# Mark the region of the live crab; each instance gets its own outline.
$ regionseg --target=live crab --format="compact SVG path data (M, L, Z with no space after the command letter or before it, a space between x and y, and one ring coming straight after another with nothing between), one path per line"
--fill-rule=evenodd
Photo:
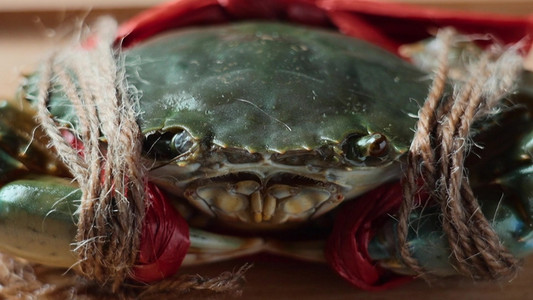
M416 112L426 96L430 80L426 73L407 62L373 45L329 31L279 23L259 22L186 29L162 34L123 52L128 82L140 94L138 123L144 135L144 152L150 180L166 192L191 227L192 248L184 263L196 263L221 259L254 252L269 251L307 259L322 260L322 244L338 210L364 193L400 177L401 165L412 138ZM76 262L71 247L75 234L76 201L80 196L68 173L53 154L47 152L46 139L33 119L30 104L35 97L40 73L28 77L17 102L4 102L0 110L2 130L0 209L0 249L35 262L68 268ZM507 247L518 257L531 253L531 207L529 198L532 175L531 74L524 71L520 89L512 98L513 107L478 125L476 142L485 147L478 150L480 159L473 157L467 163L471 182L496 230ZM413 247L426 264L446 274L454 272L446 260L446 246L440 247L439 229L429 226L426 232L410 238ZM398 265L394 234L378 235L370 244L369 255L394 270ZM61 89L50 90L49 109L63 128L76 127L77 123ZM293 239L301 236L318 241L314 249ZM420 249L429 245L436 249L432 256Z

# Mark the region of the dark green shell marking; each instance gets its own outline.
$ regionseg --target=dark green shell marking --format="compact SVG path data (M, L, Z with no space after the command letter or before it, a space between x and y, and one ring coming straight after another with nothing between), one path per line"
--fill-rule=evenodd
M221 146L246 149L259 152L313 149L330 142L338 143L349 133L379 132L388 137L395 146L403 148L409 144L415 120L407 115L416 111L426 95L428 83L425 75L397 57L373 45L333 32L275 23L238 23L233 25L187 29L162 35L125 52L128 82L140 92L140 124L144 133L181 127L187 129L195 138L202 139L208 137Z

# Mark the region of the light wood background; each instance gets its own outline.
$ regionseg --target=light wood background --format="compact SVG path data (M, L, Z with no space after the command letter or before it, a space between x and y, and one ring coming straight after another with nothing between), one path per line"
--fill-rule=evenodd
M533 299L533 259L526 261L521 275L510 283L475 283L468 279L446 279L441 282L429 284L420 280L389 291L371 293L360 291L352 287L341 279L325 265L303 263L295 261L274 259L259 259L247 274L247 282L242 299L295 299L296 297L307 300L320 299L419 299L475 299L486 300L509 299ZM72 24L81 19L90 19L98 15L111 14L119 20L123 20L135 14L142 8L161 1L157 0L117 0L113 1L97 0L74 0L70 1L58 0L41 1L31 0L0 0L0 98L8 98L15 93L21 74L33 70L37 62L41 59L68 36ZM447 8L517 14L533 13L533 0L513 0L509 1L487 0L472 0L468 1L450 0L404 0L410 2ZM187 269L182 272L213 276L225 271L237 268L250 260L248 257L247 258Z
M85 9L89 8L98 9L110 9L139 8L148 7L168 0L115 0L111 1L107 0L49 0L45 1L33 0L0 0L0 11L17 11L40 10L62 10ZM400 2L417 4L438 7L446 7L464 10L489 11L508 13L523 14L527 8L531 9L532 5L531 0L387 0L393 2Z

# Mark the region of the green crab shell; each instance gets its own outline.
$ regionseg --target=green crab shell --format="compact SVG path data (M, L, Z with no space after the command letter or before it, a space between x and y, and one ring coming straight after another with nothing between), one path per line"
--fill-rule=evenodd
M325 144L341 142L349 133L365 134L377 132L386 136L397 149L403 149L410 143L414 121L407 113L416 113L428 90L425 75L397 57L373 45L332 32L276 23L238 23L225 26L194 28L163 34L143 44L124 52L129 83L140 92L140 125L144 133L183 127L197 140L211 138L214 144L227 148L245 149L251 152L279 152L315 149Z
M287 151L316 149L326 144L339 144L348 134L380 133L387 137L392 146L401 153L410 143L416 119L408 116L416 113L427 94L429 79L426 74L394 55L374 45L330 31L278 23L237 23L223 26L191 28L159 35L138 46L123 51L128 84L139 98L139 124L144 134L181 128L185 129L197 140L210 139L214 144L224 147L258 152L283 153ZM58 86L50 92L50 112L67 125L76 126L77 120L70 104ZM29 77L26 83L24 96L31 101L35 97L39 73Z

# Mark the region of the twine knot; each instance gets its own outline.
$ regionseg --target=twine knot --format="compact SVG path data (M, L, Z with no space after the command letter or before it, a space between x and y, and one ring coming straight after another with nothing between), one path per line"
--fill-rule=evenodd
M454 264L458 271L463 274L479 280L496 280L513 278L517 273L520 262L501 243L498 236L482 212L465 174L464 161L471 144L471 134L472 124L489 116L499 104L500 100L511 94L522 66L522 59L515 48L505 49L494 47L486 50L477 61L465 67L465 80L454 82L454 89L451 95L446 94L449 70L449 51L459 36L451 29L447 28L439 31L437 37L443 46L438 58L438 65L428 97L419 112L415 135L409 149L403 181L404 187L404 200L399 212L398 234L401 254L405 264L419 274L428 277L423 268L412 256L407 241L409 225L409 214L413 210L415 195L420 191L419 183L423 181L423 189L429 193L430 199L439 204L442 215L442 226L448 240Z

